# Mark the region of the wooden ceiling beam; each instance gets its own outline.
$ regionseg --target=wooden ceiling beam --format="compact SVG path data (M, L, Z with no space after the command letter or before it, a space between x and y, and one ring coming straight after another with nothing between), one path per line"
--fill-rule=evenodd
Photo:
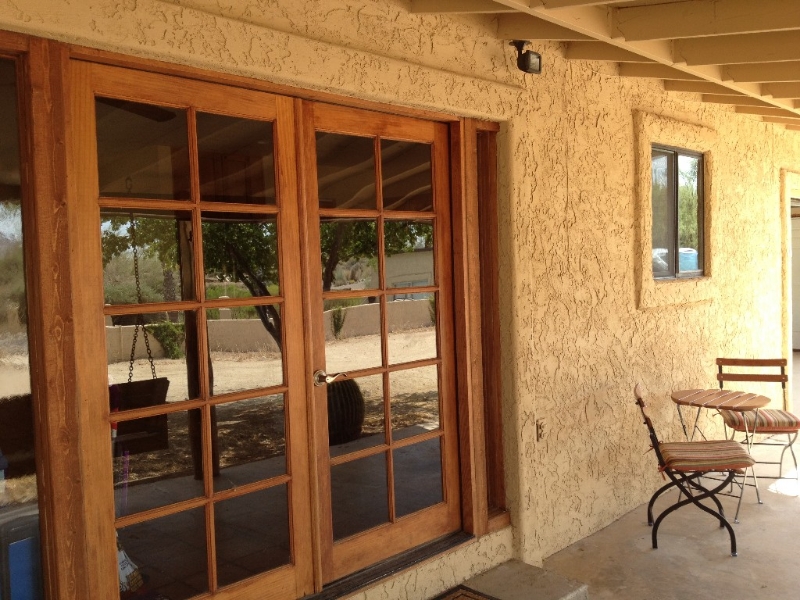
M779 82L800 81L800 61L787 61L783 62L771 62L744 64L722 65L723 79L740 82Z
M564 57L568 59L606 61L616 62L643 63L651 63L651 60L633 52L603 42L589 41L591 42L568 42Z
M747 96L717 95L719 94L703 94L702 101L708 103L715 103L742 106L765 107L774 107L770 104L761 100Z
M519 11L565 27L599 41L611 40L611 33L607 10L604 5L609 2L592 2L588 3L583 0L576 2L557 0L495 0L497 3Z
M762 121L768 123L780 124L789 125L800 125L800 114L796 118L776 117L766 116L762 118Z
M761 85L762 93L776 98L785 98L800 99L800 82L788 82L784 83L765 83Z
M697 81L702 81L698 76L689 74L669 66L657 63L619 63L619 76L633 77Z
M745 114L775 117L796 118L800 119L800 115L795 114L791 111L772 107L748 106L735 106L735 112L741 114Z
M538 40L573 41L587 41L593 38L564 27L527 14L518 14L512 15L505 14L498 17L498 35L499 39Z
M800 60L800 31L779 31L768 33L759 33L743 35L730 35L701 38L678 39L673 42L674 53L673 58L675 62L682 62L689 66L700 65L713 65Z
M690 2L677 2L643 6L612 8L611 15L613 33L629 41L701 37L748 33L770 32L795 29L800 29L800 4L795 0L759 0L756 6L752 0L695 0Z
M558 9L576 7L598 6L612 4L623 1L625 0L532 0L531 5L533 6L539 4L549 9Z
M739 92L735 91L716 83L705 81L680 81L664 80L664 87L665 91L682 92L734 96L743 95Z
M784 101L762 96L761 85L756 82L741 82L723 79L722 65L736 64L748 61L757 62L772 62L800 59L800 31L776 32L759 41L765 34L733 35L675 40L658 40L628 41L614 36L608 10L609 1L600 5L585 2L554 5L555 0L494 0L499 4L575 31L599 42L593 49L587 46L593 42L567 42L566 58L594 60L610 60L621 63L656 63L673 68L697 77L704 81L672 81L671 84L709 82L709 88L696 91L703 93L733 95L744 95L761 99L780 108L786 107ZM700 60L698 64L690 64L693 53L704 48L695 45L679 46L683 44L696 44L710 40L723 40L724 59L707 62ZM621 60L615 60L611 51L597 50L604 45L616 48L624 52ZM743 38L756 39L756 43L744 44ZM774 44L770 41L772 36L780 36ZM790 58L794 52L798 55L796 59ZM784 55L777 57L783 48ZM665 81L665 90L670 82Z
M423 14L428 13L447 13L451 14L462 13L512 13L517 12L517 10L490 0L412 0L411 5L411 12Z
M769 103L763 100L744 95L738 96L710 94L705 94L701 97L703 102L725 104L737 106L745 106L771 108L778 110L793 111L798 108L795 101L791 99L773 99L773 103Z

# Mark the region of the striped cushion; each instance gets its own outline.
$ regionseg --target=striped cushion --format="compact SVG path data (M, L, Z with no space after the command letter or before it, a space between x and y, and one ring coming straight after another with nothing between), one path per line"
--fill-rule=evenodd
M756 433L792 433L800 430L800 419L792 413L786 411L775 409L764 409L758 411L758 418L756 424ZM721 410L720 412L727 426L737 431L745 432L745 418L747 421L747 430L752 432L755 418L754 411L744 412Z
M696 442L677 442L660 444L660 449L665 462L664 468L683 472L743 470L754 465L755 461L739 443L731 441L700 441Z

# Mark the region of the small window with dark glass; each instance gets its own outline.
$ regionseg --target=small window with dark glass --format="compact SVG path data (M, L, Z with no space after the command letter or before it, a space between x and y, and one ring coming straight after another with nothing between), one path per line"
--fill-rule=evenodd
M669 278L698 277L704 275L703 212L703 155L682 149L653 145L652 152L652 265L654 278Z

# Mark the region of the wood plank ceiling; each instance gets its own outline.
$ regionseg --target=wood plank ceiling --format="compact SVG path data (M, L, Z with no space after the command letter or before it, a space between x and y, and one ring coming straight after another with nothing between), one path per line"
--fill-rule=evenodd
M566 59L617 62L620 76L662 79L667 92L699 92L703 101L733 105L737 113L756 115L766 122L782 124L791 130L800 131L800 0L649 0L627 1L599 0L412 0L412 11L418 13L479 13L498 14L498 39L542 40L564 42Z

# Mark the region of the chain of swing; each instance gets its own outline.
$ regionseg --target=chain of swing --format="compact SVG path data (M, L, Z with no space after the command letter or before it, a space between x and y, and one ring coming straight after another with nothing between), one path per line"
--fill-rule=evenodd
M137 313L136 318L129 364L128 383L132 383L135 357L135 352L140 326L141 328L152 375L153 380L157 378L156 371L143 313ZM135 217L131 213L130 228L130 238L133 251L133 260L134 272L137 300L139 304L143 303L140 278Z

